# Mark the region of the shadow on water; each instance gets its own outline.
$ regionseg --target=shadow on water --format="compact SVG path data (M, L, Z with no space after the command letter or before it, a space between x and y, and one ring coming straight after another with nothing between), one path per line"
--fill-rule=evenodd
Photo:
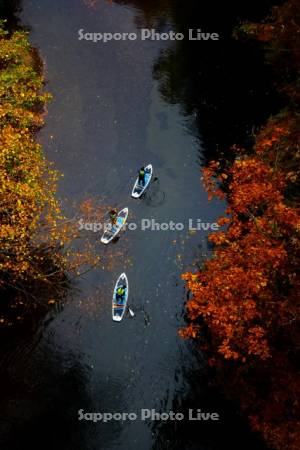
M14 297L8 301L8 305L3 305L3 293L2 291L1 314L11 320L11 326L3 326L0 330L0 383L2 387L2 393L0 401L0 447L9 450L18 450L27 446L33 449L38 449L42 447L46 449L61 448L66 439L71 442L77 429L74 419L74 396L79 399L82 406L86 403L84 395L85 375L85 368L78 363L80 359L71 354L67 355L64 369L60 363L60 356L55 354L52 348L44 348L41 352L41 343L45 341L45 335L55 319L64 311L65 306L76 290L76 285L66 282L65 286L58 288L54 286L45 290L36 288L30 292L30 303L26 304L25 298L14 291ZM55 306L48 304L50 298L52 303L55 297ZM84 434L80 434L75 442L79 442Z
M160 189L160 181L156 176L153 181L151 183L149 187L141 199L148 207L158 207L164 204L165 199L166 195L164 191Z
M7 22L6 26L10 29L14 29L19 27L21 26L20 21L17 15L18 14L20 13L22 5L22 1L20 0L0 0L0 19L2 20L6 20Z
M166 32L172 30L185 34L185 40L175 42L162 52L154 65L153 74L155 79L159 81L159 89L164 100L172 104L179 104L184 115L193 119L189 126L193 135L197 136L201 149L200 162L206 164L209 160L219 157L231 158L230 147L234 144L249 147L253 142L253 135L259 126L263 125L270 114L279 110L280 98L272 81L272 69L264 63L264 50L255 42L238 40L233 37L233 29L244 21L259 21L269 14L271 6L283 2L266 0L241 2L234 0L222 3L214 1L202 3L196 0L190 0L184 3L180 0L151 2L135 0L119 2L134 5L144 12L144 18L139 12L137 21L139 26L154 26L157 31ZM220 40L207 42L200 41L192 42L187 39L189 28L219 33Z
M78 411L82 409L86 412L95 410L95 402L99 411L109 407L101 400L106 390L111 388L110 384L104 379L93 381L100 384L96 401L91 387L89 389L89 382L93 375L93 368L84 362L80 354L63 350L59 352L50 346L40 345L31 357L31 365L27 364L26 358L21 355L13 370L1 371L1 384L5 386L5 392L2 396L0 404L1 412L0 429L2 448L8 450L18 450L25 448L50 450L57 449L71 450L89 448L96 448L95 440L101 436L102 448L106 447L112 436L116 437L120 431L120 425L116 422L111 424L109 434L105 431L105 427L86 421L78 421ZM118 387L114 385L114 395L118 394Z
M218 450L221 448L230 448L230 450L251 450L255 449L266 450L266 448L258 436L252 433L247 423L246 418L239 414L238 409L235 405L226 399L222 393L212 386L209 372L202 369L201 372L193 371L185 371L184 375L185 385L183 390L178 392L174 397L171 405L170 410L176 413L182 413L185 420L153 422L152 431L154 435L154 443L151 450ZM197 410L201 413L215 413L219 416L218 420L189 420L189 413L195 419L197 415ZM161 401L161 412L170 411L166 406L167 401ZM241 436L243 436L243 443L241 447Z

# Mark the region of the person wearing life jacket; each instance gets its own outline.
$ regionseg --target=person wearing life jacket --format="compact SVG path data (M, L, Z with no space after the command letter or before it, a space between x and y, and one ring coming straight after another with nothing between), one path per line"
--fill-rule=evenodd
M139 184L142 186L146 185L145 184L145 169L146 168L142 167L139 172Z
M122 285L118 287L116 294L116 298L117 302L118 300L122 301L124 300L125 292L125 287L126 286Z
M117 211L115 209L111 209L109 213L110 217L110 219L112 226L116 225L117 221Z

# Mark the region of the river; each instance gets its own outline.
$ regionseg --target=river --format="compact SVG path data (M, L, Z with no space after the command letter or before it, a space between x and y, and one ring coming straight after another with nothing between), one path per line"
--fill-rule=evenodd
M185 225L182 231L128 231L108 249L99 245L100 256L113 258L113 265L93 270L79 282L66 303L42 322L34 336L23 338L6 360L6 371L2 378L7 387L1 404L3 449L34 448L72 450L142 450L175 448L181 440L179 434L185 433L185 443L178 448L205 450L231 448L263 448L249 431L233 405L211 387L205 375L205 360L192 344L178 337L178 329L184 325L184 304L187 294L179 275L192 268L208 254L207 231L188 232L188 221L199 219L204 223L214 223L226 206L220 202L209 202L200 180L200 165L218 145L223 148L239 134L234 132L242 123L247 132L256 121L253 112L257 97L265 90L265 81L255 80L243 90L250 103L245 117L234 112L231 129L224 108L224 99L214 98L215 103L207 106L206 89L202 91L203 108L199 110L193 103L193 94L201 81L212 90L208 77L181 81L177 90L178 79L187 69L182 50L186 44L158 41L115 41L96 43L78 39L78 30L83 29L87 32L139 32L140 27L150 24L162 30L172 29L176 16L179 23L187 19L187 12L178 10L178 3L156 2L157 11L146 2L118 3L77 0L23 0L20 14L21 22L30 28L30 42L38 49L45 64L46 87L55 97L49 105L45 126L38 135L47 156L64 175L59 184L58 194L67 213L74 205L89 199L120 208L129 206L131 223L150 218L159 223L172 221ZM136 420L104 424L78 421L78 410L97 412L139 412L143 408L167 411L182 404L195 384L195 376L198 383L196 407L221 414L220 423L198 423L191 435L183 428L179 431L176 424L165 430L151 422ZM111 295L116 278L125 269L130 285L130 303L136 314L116 324L111 320ZM156 180L143 200L135 201L129 196L138 168L149 162L153 163ZM196 75L203 60L203 71L212 57L214 43L193 43L192 53L200 45L199 58L191 69ZM205 24L211 33L219 30L221 18L209 21L205 15ZM229 41L226 35L223 44L216 43L216 55L221 55ZM99 235L91 232L89 237L98 245ZM219 82L232 88L233 79ZM229 14L228 28L237 19ZM201 26L201 15L193 20ZM168 60L175 63L165 71ZM175 78L168 81L173 67ZM241 91L232 97L237 101ZM213 117L217 117L214 133Z

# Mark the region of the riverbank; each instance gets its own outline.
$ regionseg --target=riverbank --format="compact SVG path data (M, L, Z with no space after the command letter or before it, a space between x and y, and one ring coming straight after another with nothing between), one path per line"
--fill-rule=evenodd
M90 253L64 249L76 236L76 232L62 214L56 193L59 174L45 157L43 149L36 139L37 132L42 128L47 104L51 98L50 94L44 91L43 64L36 50L29 44L28 33L22 30L8 32L2 24L0 30L0 187L0 212L1 220L0 243L0 287L2 291L2 298L0 312L0 323L1 327L10 326L22 322L25 316L36 314L40 308L45 311L49 305L54 304L64 295L63 291L69 287L69 277L72 273L78 275L83 264L98 262L98 257L92 258Z
M14 321L22 321L22 311L29 307L30 302L34 303L33 282L41 284L42 274L45 270L46 248L56 245L53 240L44 241L44 249L39 242L38 234L44 226L53 226L59 213L59 207L55 197L57 175L46 160L41 147L35 140L35 134L43 125L43 117L46 105L51 98L50 94L43 92L44 81L41 72L41 62L37 54L28 42L27 33L23 31L7 32L2 24L0 31L0 94L1 98L0 113L0 204L1 226L0 242L1 246L0 261L0 284L2 292L1 313L1 326L12 325ZM49 266L51 258L47 255Z
M278 450L299 448L300 437L299 433L300 413L298 403L300 383L297 360L298 356L300 299L299 271L299 127L299 35L300 25L298 0L290 0L282 6L273 9L272 19L261 24L245 24L238 30L239 38L243 34L254 36L266 46L266 57L276 70L276 82L285 97L285 108L270 119L256 136L255 143L250 152L235 147L235 159L232 165L226 168L220 161L212 162L204 172L204 181L211 196L225 197L228 202L227 215L219 220L219 225L226 225L226 230L211 234L209 238L215 247L213 258L204 263L202 270L197 273L188 273L183 276L193 296L187 303L187 308L190 324L181 331L182 336L197 339L210 355L210 362L226 391L236 398L248 416L254 430L258 431L270 447Z

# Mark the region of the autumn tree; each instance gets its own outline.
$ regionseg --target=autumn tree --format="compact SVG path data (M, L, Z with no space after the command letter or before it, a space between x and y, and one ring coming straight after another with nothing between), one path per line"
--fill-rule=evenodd
M230 383L247 413L254 429L260 431L269 445L279 450L297 450L300 446L300 416L299 407L300 381L296 361L299 356L300 279L299 272L300 239L299 188L299 82L300 15L299 0L289 0L286 4L273 10L272 18L262 24L244 24L241 31L256 37L265 44L268 58L276 68L279 89L286 95L287 108L269 120L257 136L253 150L246 152L234 146L235 160L231 166L225 168L218 162L212 162L209 167L204 169L203 180L210 196L225 198L228 204L226 215L218 220L223 230L210 235L209 239L214 245L213 254L198 273L187 273L182 276L193 297L186 303L189 323L180 333L183 337L197 339L211 355L210 361L212 365L231 369ZM259 388L262 382L266 387L264 391ZM211 345L207 345L208 335Z
M88 251L80 251L73 245L78 233L72 223L63 216L56 194L56 186L59 175L45 158L41 145L36 142L35 134L43 124L43 116L46 105L51 96L43 90L44 82L41 72L41 62L29 43L27 33L18 30L10 35L1 26L0 31L0 285L4 293L13 290L15 294L24 293L32 299L34 286L55 287L66 281L66 273L75 277L87 263L94 264L99 258ZM4 318L0 315L0 321L5 322Z

